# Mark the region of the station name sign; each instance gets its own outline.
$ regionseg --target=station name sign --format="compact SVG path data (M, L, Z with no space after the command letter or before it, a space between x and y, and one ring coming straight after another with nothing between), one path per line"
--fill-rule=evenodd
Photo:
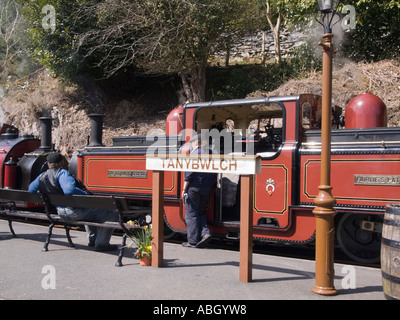
M242 174L246 175L251 174L256 174L261 172L261 158L258 156L232 155L206 155L201 154L197 155L152 155L146 157L146 170L173 171L188 171L195 172L218 173L227 173Z

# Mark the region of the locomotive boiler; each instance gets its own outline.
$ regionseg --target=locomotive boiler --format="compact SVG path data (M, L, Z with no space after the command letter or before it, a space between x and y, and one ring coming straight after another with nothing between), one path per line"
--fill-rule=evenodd
M0 180L1 188L13 188L24 189L24 169L21 165L21 161L26 153L32 152L40 147L40 140L30 135L19 135L19 132L17 128L7 125L3 125L0 131L0 161L1 165Z
M188 152L187 142L193 134L200 133L209 137L209 146L214 154L258 154L261 158L261 173L255 176L253 190L253 233L255 241L294 245L304 245L313 244L315 236L314 200L318 193L321 145L320 117L321 113L321 96L302 94L297 96L269 97L185 104L171 111L167 118L165 135L115 137L111 146L105 146L102 142L102 115L91 115L92 130L89 145L76 150L69 165L70 171L83 182L87 189L95 194L122 196L126 198L129 209L139 217L143 217L151 212L152 198L152 172L146 170L146 155L150 152L174 155ZM363 94L350 102L346 109L344 127L340 118L341 108L335 107L332 111L332 119L338 129L332 130L331 160L332 192L337 201L335 221L337 245L351 258L362 263L379 262L381 231L384 211L387 203L400 203L400 127L386 127L387 110L379 98L369 94ZM214 236L233 239L239 239L240 175L224 173L219 175L206 211L208 225ZM168 237L186 232L184 203L181 198L184 174L176 171L166 171L164 181L164 219ZM37 144L13 159L18 167L16 188L27 189L28 182L34 179L43 166L42 155L52 149L47 141L41 147ZM3 157L2 182L5 164L11 157ZM48 128L43 134L48 136Z
M1 167L0 178L1 188L8 189L12 189L27 190L31 181L33 181L39 174L47 169L47 165L46 158L49 153L55 151L51 141L52 118L47 116L39 118L41 125L41 139L35 138L31 135L27 134L20 135L18 129L13 126L3 124L0 130L0 159ZM43 206L32 203L20 201L16 204L23 209L32 210L36 210ZM65 167L67 168L67 162L65 161Z

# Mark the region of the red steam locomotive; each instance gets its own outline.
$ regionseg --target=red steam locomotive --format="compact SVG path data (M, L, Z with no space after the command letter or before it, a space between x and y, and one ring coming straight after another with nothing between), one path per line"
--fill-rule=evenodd
M187 152L186 143L194 133L210 133L209 146L214 153L225 153L256 154L261 156L261 173L254 178L253 211L254 240L259 241L296 245L305 245L314 241L315 234L314 199L318 193L320 170L321 133L320 126L321 96L307 94L294 96L256 98L213 102L191 103L173 110L166 119L166 135L115 137L111 146L103 146L102 141L102 115L91 115L92 126L90 143L74 153L69 166L71 172L79 178L92 193L123 196L127 199L131 210L137 210L138 217L147 213L152 204L152 172L146 170L146 153L157 152L174 154ZM344 128L332 130L332 192L337 201L335 219L337 244L350 258L363 263L379 262L381 230L386 203L400 203L400 127L386 128L386 107L380 99L370 94L363 94L353 99L346 108L346 123ZM51 131L48 127L49 118L41 118L44 126L40 148L38 140L30 137L1 137L0 143L4 146L4 155L2 159L1 186L27 190L30 181L40 172L45 161L45 155L50 149ZM215 236L239 239L240 175L222 173L218 175L218 181L213 191L207 210L207 218L210 229ZM183 172L166 171L164 189L164 219L168 236L186 232L184 203L181 198L183 182ZM332 121L339 127L343 127L340 107L332 109ZM24 141L23 152L16 152L6 148L7 143L13 150Z

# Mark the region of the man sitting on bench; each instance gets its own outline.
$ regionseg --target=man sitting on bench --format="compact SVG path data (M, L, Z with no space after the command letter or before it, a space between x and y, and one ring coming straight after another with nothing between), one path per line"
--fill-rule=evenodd
M84 195L88 193L77 187L75 178L66 170L62 168L64 159L60 153L52 153L47 156L47 160L49 169L45 172L39 175L29 186L29 193L35 193L40 192L44 194ZM118 221L118 213L115 211L91 208L82 208L64 207L56 207L57 213L61 218L67 221L82 221L103 223L107 221ZM88 247L94 247L96 251L113 251L118 249L118 245L110 245L110 240L113 229L84 225L89 239Z

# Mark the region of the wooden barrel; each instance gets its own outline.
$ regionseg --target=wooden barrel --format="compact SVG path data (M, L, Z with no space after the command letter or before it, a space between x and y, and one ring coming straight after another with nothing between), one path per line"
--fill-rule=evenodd
M383 291L386 299L400 300L400 204L387 204L382 232L381 253L381 267L383 287Z

